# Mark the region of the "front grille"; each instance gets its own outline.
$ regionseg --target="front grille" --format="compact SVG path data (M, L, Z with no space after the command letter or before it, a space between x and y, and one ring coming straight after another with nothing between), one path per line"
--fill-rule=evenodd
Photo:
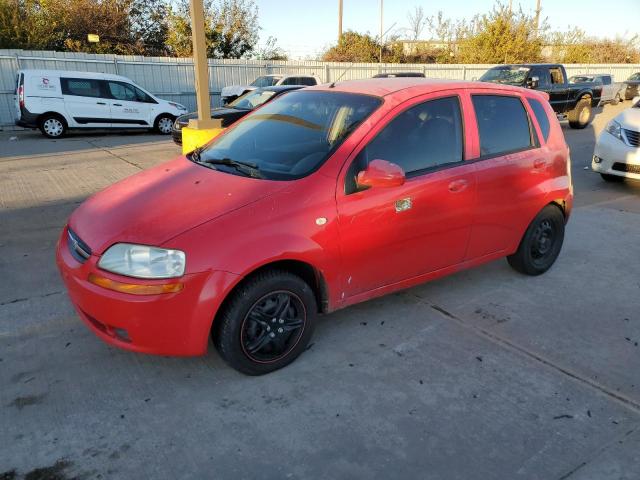
M635 165L624 163L617 162L613 164L612 169L618 171L637 174L640 174L640 165Z
M92 252L89 246L80 239L75 232L68 227L68 239L68 247L71 254L75 259L81 263L83 263L90 257Z
M629 145L637 147L640 146L640 132L627 129L623 129L625 135L629 144Z

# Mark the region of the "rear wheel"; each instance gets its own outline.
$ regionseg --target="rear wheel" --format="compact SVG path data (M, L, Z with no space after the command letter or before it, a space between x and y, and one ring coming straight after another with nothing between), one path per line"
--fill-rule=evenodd
M40 129L43 135L49 138L58 138L63 137L67 130L67 125L64 119L58 115L54 114L47 114L41 118L40 123Z
M296 359L305 349L313 333L317 311L317 306L314 293L307 283L299 277L286 271L278 270L271 270L258 274L238 287L216 321L213 337L214 343L223 359L233 368L248 375L262 375L284 367Z
M547 205L534 219L527 229L515 254L507 257L508 263L518 272L529 275L539 275L545 272L553 265L559 254L563 243L565 222L564 215L556 205Z
M568 113L568 118L570 127L576 129L582 129L589 125L592 119L591 97L582 97L577 103L574 109Z
M624 177L616 175L601 173L601 176L605 181L619 183L624 181Z
M171 133L173 125L174 119L171 115L165 114L161 114L156 120L154 125L154 129L158 132L166 135Z

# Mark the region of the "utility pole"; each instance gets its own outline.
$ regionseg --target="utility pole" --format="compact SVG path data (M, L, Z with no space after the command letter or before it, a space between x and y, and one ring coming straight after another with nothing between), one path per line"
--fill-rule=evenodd
M342 30L343 10L343 0L338 0L339 5L338 14L338 43L339 43L342 36Z
M379 37L380 44L379 63L382 63L383 47L383 0L380 0L380 39Z
M541 0L537 0L536 13L535 12L536 34L536 39L539 35L539 27L541 8Z

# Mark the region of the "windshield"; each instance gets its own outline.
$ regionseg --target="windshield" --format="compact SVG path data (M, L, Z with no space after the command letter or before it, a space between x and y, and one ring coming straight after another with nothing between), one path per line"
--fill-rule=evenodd
M639 73L635 73L630 76L628 80L630 80L635 81L640 80L640 71Z
M261 76L257 78L251 84L251 86L255 86L260 88L265 87L273 86L277 84L277 82L283 77L271 76Z
M276 92L272 91L258 90L254 90L240 97L231 103L230 102L229 107L240 109L251 110L261 105L274 96Z
M293 91L270 102L257 111L248 115L238 124L200 151L195 161L205 164L222 159L251 165L259 171L261 178L276 180L289 180L304 177L322 165L349 134L381 104L381 99L368 95L321 91ZM225 166L219 168L238 175L237 170Z
M480 77L480 81L520 86L524 84L528 76L530 69L526 67L510 66L512 67L498 67L488 70L485 74Z

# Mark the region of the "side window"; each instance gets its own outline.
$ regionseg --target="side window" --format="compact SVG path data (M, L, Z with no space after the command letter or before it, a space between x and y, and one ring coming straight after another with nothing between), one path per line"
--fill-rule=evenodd
M313 77L302 77L301 76L299 85L306 85L310 86L317 85L317 82L315 78Z
M459 101L457 97L446 97L421 103L402 112L389 122L366 147L362 149L350 167L346 177L345 194L356 192L355 178L360 171L366 168L369 162L376 159L386 160L400 166L408 177L415 176L428 169L463 161L463 131Z
M554 84L564 84L565 80L562 71L559 67L553 67L549 69L549 72L551 76L551 83Z
M605 85L610 85L612 82L611 77L607 75L601 77L602 83Z
M529 98L528 101L533 111L542 132L545 141L547 141L549 135L550 129L550 123L549 118L545 109L542 103L535 99Z
M297 82L298 78L296 77L288 77L280 84L285 85L295 85L299 84Z
M108 81L108 90L112 97L117 100L128 101L137 101L138 99L134 87L128 84L120 82Z
M476 115L480 139L480 150L481 156L493 156L530 148L533 144L528 115L519 97L509 96L486 95L471 95Z
M157 103L156 101L143 91L140 89L136 87L132 86L132 88L134 88L138 101L146 103Z
M539 88L549 88L551 84L550 77L549 73L547 69L536 69L532 74L539 77Z
M65 95L69 95L89 97L101 97L100 80L86 79L60 78L61 83L62 93Z

